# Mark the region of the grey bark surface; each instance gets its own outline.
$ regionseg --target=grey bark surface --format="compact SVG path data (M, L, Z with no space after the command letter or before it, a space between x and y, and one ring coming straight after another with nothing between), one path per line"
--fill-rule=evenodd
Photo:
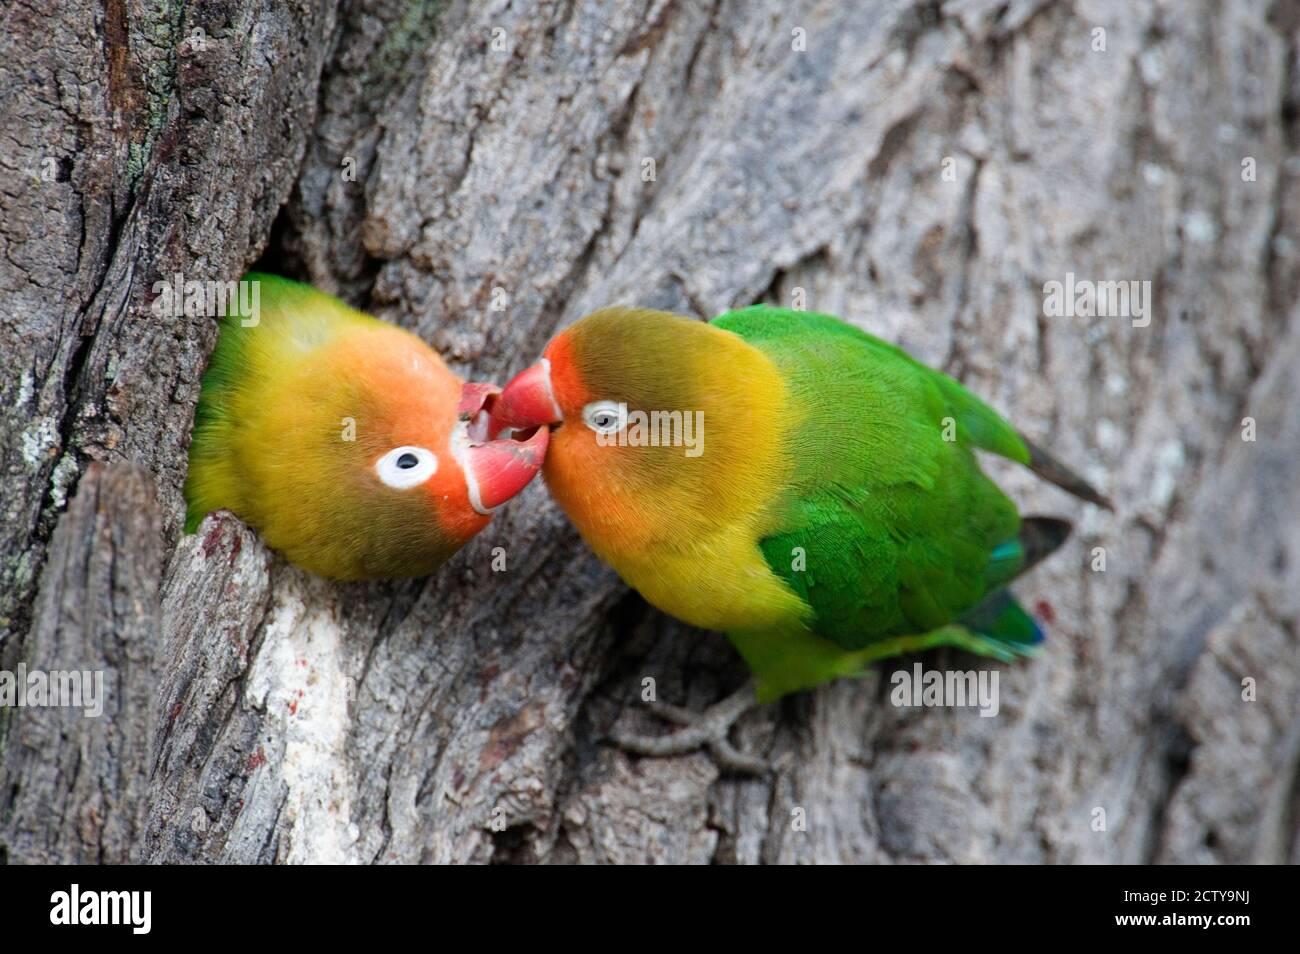
M112 691L100 720L53 708L0 710L0 859L28 861L345 862L1300 862L1300 266L1300 12L1294 2L677 3L217 2L174 8L116 0L107 4L7 5L0 37L0 248L0 667L103 668ZM600 304L640 304L702 316L763 300L839 314L957 376L1112 497L1114 514L1086 506L1012 466L988 465L1027 512L1062 514L1078 521L1066 548L1016 586L1022 601L1055 617L1040 658L1000 669L1001 712L893 707L888 675L900 667L994 667L954 651L913 657L750 713L735 738L777 767L766 779L722 776L708 756L633 759L603 742L613 726L661 730L640 706L646 678L662 700L703 707L741 684L746 672L721 635L691 630L649 608L591 555L538 484L432 579L380 584L333 584L290 567L229 513L181 534L186 443L214 322L151 313L154 281L235 277L258 260L418 332L464 374L501 381L531 361L554 331ZM1042 285L1070 273L1093 280L1151 280L1153 320L1045 318Z

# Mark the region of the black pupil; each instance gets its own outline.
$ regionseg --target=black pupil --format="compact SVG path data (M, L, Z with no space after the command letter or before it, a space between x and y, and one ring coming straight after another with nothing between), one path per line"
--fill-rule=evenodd
M397 466L401 469L410 469L417 466L418 460L414 454L408 453L404 453L397 459Z

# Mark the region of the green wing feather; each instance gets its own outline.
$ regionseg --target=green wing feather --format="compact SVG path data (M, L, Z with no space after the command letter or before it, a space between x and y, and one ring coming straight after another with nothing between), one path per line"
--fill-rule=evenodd
M954 624L1022 570L1026 560L1017 539L1021 524L1015 505L981 472L974 454L976 447L1028 465L1031 452L1010 424L954 380L915 361L903 351L830 316L757 306L720 316L714 324L739 335L768 354L781 369L799 416L790 441L796 468L776 515L777 529L759 543L767 563L814 611L809 628L844 651L875 657L908 650L918 635L940 630L949 634L939 642L959 642ZM1024 621L1000 603L997 613L985 614L989 623L1005 620L1014 643ZM999 647L966 646L997 655Z

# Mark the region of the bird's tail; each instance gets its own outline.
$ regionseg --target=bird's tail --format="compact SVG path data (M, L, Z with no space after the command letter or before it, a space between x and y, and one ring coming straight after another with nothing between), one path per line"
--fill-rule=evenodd
M990 595L1030 569L1060 547L1068 537L1072 529L1072 523L1061 518L1041 516L1022 517L1019 533L995 547L991 553L985 573L986 595Z
M1037 622L1012 596L1006 585L1033 567L1059 548L1069 536L1073 525L1068 521L1057 517L1031 516L1023 518L1019 535L994 549L988 571L989 591L983 600L964 613L956 622L966 633L952 638L952 644L976 653L1006 660L1031 653L1043 640L1044 634Z
M965 631L953 636L949 643L972 652L1006 661L1033 654L1044 639L1043 631L1034 618L1015 599L1008 589L1001 589L990 595L960 617L953 629Z
M1020 531L1017 538L1022 548L1023 562L1017 574L1023 574L1059 548L1068 538L1073 528L1072 522L1062 518L1037 515L1022 518Z
M1030 454L1029 467L1032 471L1045 480L1084 500L1109 510L1115 509L1110 500L1093 487L1083 478L1061 462L1046 450L1020 433L1020 437Z

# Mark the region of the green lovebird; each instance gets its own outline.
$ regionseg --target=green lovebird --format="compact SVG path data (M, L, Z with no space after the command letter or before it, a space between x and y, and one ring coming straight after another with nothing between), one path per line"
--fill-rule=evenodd
M725 632L753 672L759 702L863 671L874 660L946 644L1005 661L1026 654L1042 640L1042 630L1006 590L1007 584L1061 544L1071 529L1064 519L1019 516L1016 506L979 468L977 449L1009 458L1090 502L1109 507L1104 498L953 379L916 361L902 350L829 315L754 305L704 322L660 311L613 307L591 313L552 339L539 362L512 379L492 408L491 435L551 424L553 431L543 471L549 490L595 552L653 605L693 625ZM700 745L702 734L687 731L632 747L658 755ZM746 707L729 703L728 718L714 712L715 731Z

